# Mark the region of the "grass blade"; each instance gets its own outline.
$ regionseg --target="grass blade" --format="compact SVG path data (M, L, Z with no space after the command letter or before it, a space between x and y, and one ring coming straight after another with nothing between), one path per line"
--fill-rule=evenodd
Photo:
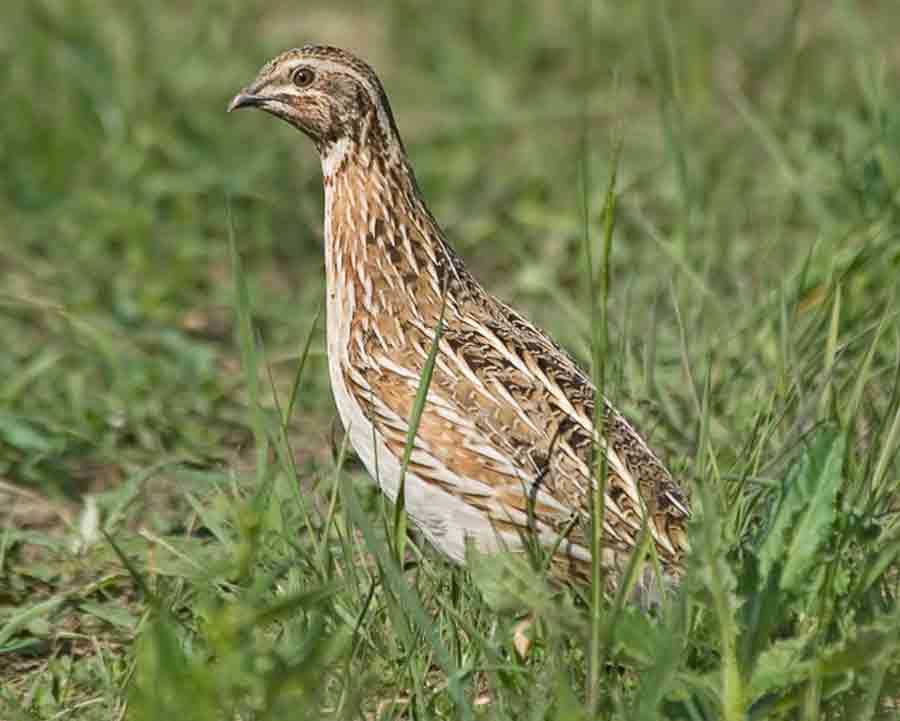
M369 551L375 555L388 586L401 603L408 619L422 637L428 642L437 663L447 675L450 693L455 702L459 715L465 719L473 718L471 705L463 693L459 680L458 669L449 652L436 632L434 623L428 615L414 591L404 578L395 556L376 535L370 520L361 507L353 489L348 485L345 499L351 519L363 536Z
M238 322L238 333L248 398L252 421L256 453L256 467L258 487L261 487L268 453L268 437L265 420L260 403L258 371L259 366L256 341L253 330L251 306L249 291L240 255L237 249L233 220L229 203L228 216L229 242L235 298L235 310Z
M401 462L400 476L393 517L393 546L398 563L402 568L406 541L407 518L405 510L405 487L406 473L425 405L442 334L446 304L446 292L442 296L441 310L431 346L422 371L410 415L404 450Z

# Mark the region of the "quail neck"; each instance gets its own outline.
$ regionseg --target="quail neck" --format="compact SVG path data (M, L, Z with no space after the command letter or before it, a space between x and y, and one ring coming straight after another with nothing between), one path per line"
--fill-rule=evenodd
M589 524L595 448L607 455L603 558L612 584L636 545L645 519L665 576L677 579L686 545L685 524L689 512L686 496L638 432L605 398L600 398L603 435L594 428L595 389L582 369L543 331L487 291L470 275L423 201L382 84L369 65L342 49L312 45L284 52L264 66L255 81L232 100L228 110L255 106L293 125L312 140L320 154L325 191L325 248L328 364L334 398L349 439L368 470L391 500L396 500L413 401L440 321L442 325L433 372L405 479L405 507L427 539L454 561L465 562L467 545L473 544L482 551L520 550L529 534L555 550L551 570L558 578L586 579L590 566ZM649 587L653 577L648 569L639 583Z

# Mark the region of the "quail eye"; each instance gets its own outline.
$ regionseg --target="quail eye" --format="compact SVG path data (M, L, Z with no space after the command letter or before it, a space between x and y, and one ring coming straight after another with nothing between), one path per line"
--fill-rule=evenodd
M301 67L294 71L292 75L292 82L298 87L305 87L311 84L315 78L313 71L305 67Z

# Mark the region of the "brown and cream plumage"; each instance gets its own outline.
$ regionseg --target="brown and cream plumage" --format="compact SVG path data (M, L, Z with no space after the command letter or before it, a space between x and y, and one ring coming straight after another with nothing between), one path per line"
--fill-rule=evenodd
M327 348L332 387L340 417L360 458L391 500L396 499L411 407L444 304L444 324L431 383L405 482L407 512L426 537L453 560L463 563L468 542L485 551L521 548L523 533L537 533L542 542L555 545L565 532L553 569L561 576L583 576L591 561L588 538L595 390L589 378L555 342L520 314L485 291L467 271L423 201L381 83L369 66L343 49L307 46L282 53L263 67L255 81L232 100L228 110L256 106L292 124L312 139L321 157L325 189L325 259L327 278ZM686 499L665 468L626 419L604 400L602 441L609 462L603 562L615 573L633 550L646 512L659 559L667 575L678 576L685 541Z

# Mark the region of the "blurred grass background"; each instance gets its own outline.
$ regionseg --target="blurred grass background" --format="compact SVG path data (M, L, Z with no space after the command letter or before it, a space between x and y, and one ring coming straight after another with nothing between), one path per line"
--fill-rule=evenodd
M843 516L825 529L860 541L852 555L837 540L812 549L849 576L828 586L830 611L790 608L767 630L793 641L814 672L797 683L798 703L757 713L815 714L849 698L874 714L885 711L890 683L862 691L845 678L896 679L897 647L878 635L887 656L878 674L842 669L835 697L817 652L894 607L883 589L863 603L848 569L867 557L865 593L895 578L894 491L896 486L900 145L898 94L900 6L892 0L735 3L707 0L580 3L552 0L494 3L208 1L11 0L0 28L0 340L0 679L9 718L140 717L222 718L217 698L239 718L274 718L302 696L311 716L427 717L462 714L454 683L481 714L518 718L525 698L536 717L581 718L579 655L549 630L541 653L524 663L498 654L512 629L466 575L424 549L425 579L414 582L461 672L448 680L433 669L435 646L391 613L392 586L333 586L357 525L338 478L353 478L377 532L378 500L357 468L337 473L322 331L312 329L323 286L321 177L313 147L295 131L261 114L226 116L225 103L278 51L307 42L337 44L359 53L380 71L425 194L470 268L489 289L520 308L587 363L591 337L580 186L588 169L592 235L597 236L615 136L624 138L612 275L612 395L639 423L687 486L711 478L723 501L722 558L735 565L802 454L824 446L804 442L824 428L843 439ZM229 234L232 223L264 364L252 367L271 418L274 392L289 394L303 342L313 334L298 401L270 464L255 464L261 427L238 342ZM272 603L274 589L319 592L291 609L303 619L289 646L304 656L304 673L279 686L275 650L259 651L225 616ZM723 663L719 637L693 617L691 654L669 653L657 668L712 674ZM295 471L312 519L305 537L258 498L260 486L286 503L296 495ZM612 669L609 714L624 714L639 684L625 666ZM648 717L708 717L703 700L676 706L661 702L637 709ZM95 528L114 535L155 591L140 588ZM176 664L185 644L222 664L217 675L192 656ZM357 622L371 611L377 624L363 643ZM198 707L173 713L188 694ZM276 524L277 552L264 539Z

